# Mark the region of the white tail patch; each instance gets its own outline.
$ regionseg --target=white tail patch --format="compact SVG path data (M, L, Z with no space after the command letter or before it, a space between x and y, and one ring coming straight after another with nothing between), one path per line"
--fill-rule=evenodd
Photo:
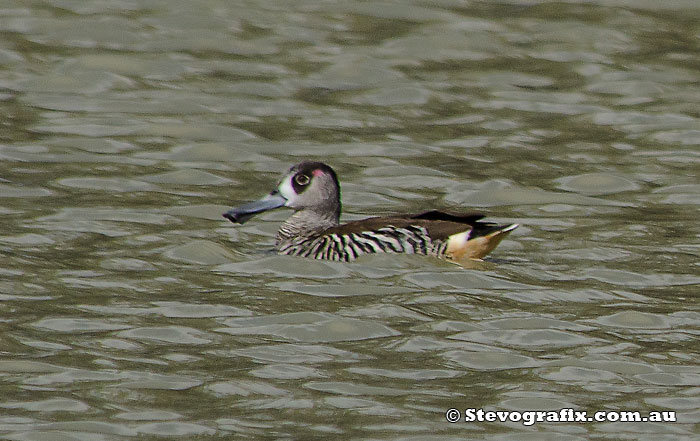
M465 259L481 259L494 249L510 232L518 227L518 224L512 224L486 235L470 239L471 230L455 234L448 237L447 243L446 256L451 259L459 261Z

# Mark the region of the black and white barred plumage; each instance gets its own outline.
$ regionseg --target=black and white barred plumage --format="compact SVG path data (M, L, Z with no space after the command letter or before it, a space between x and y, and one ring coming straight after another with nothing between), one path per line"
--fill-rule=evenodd
M372 231L344 233L331 233L308 237L298 237L282 241L277 247L280 254L336 261L352 261L364 254L383 253L394 253L417 254L440 257L444 257L448 242L432 239L425 228L417 226L410 226L399 228L388 226Z

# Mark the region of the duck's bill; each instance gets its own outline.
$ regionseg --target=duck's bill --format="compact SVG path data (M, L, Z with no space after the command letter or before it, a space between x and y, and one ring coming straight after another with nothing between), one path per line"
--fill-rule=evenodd
M223 214L223 216L231 221L230 222L243 224L255 215L266 211L284 206L287 200L276 191L275 191L257 201L251 202L230 210Z

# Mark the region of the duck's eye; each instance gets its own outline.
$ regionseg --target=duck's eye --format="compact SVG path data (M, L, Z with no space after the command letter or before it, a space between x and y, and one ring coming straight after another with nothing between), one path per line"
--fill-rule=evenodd
M306 174L300 173L293 178L298 185L303 186L307 185L310 181L310 178Z

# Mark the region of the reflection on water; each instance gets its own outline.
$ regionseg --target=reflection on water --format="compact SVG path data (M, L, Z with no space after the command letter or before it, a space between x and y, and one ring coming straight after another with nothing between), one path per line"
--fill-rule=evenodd
M160 438L379 439L695 439L697 435L700 371L697 360L698 312L698 165L697 1L656 2L615 0L568 4L545 2L276 2L178 1L158 2L53 0L45 2L8 1L0 9L0 172L2 336L0 435L15 440ZM304 158L326 161L340 173L346 221L371 215L446 207L484 210L492 219L522 224L486 261L467 268L420 256L366 256L352 264L313 261L271 254L275 231L288 212L273 212L237 227L220 217L225 208L263 195L284 169ZM676 411L678 423L584 423L445 422L446 409L545 410L571 407L580 410Z

